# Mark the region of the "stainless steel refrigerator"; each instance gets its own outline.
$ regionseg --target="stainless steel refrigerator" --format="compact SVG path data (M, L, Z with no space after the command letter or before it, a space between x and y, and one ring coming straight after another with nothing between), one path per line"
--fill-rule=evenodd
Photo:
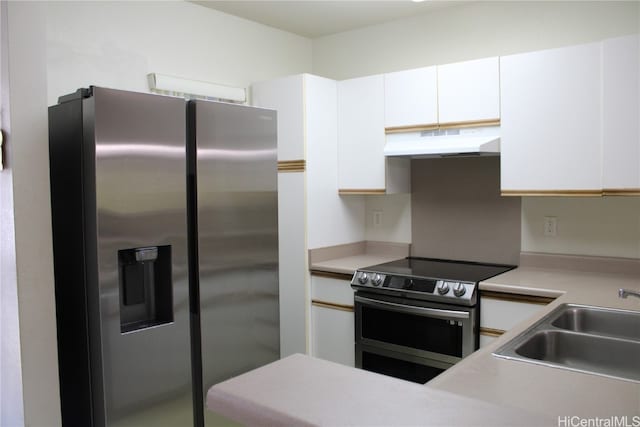
M271 110L207 101L187 101L177 98L92 87L61 98L58 104L49 108L51 194L61 401L64 426L197 426L218 424L203 406L209 386L279 358L276 114Z

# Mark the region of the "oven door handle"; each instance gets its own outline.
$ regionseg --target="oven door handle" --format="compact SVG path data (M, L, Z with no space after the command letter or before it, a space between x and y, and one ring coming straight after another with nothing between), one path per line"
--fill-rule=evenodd
M376 300L355 295L355 301L367 306L391 309L395 311L414 314L429 317L444 319L446 320L451 319L469 319L470 315L468 311L460 311L440 309L412 306L384 301Z

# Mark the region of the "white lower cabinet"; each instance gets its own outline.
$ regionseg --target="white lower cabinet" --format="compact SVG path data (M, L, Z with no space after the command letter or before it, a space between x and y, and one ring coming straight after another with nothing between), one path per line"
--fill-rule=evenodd
M533 316L543 308L547 304L553 301L553 298L539 297L532 297L503 293L492 292L486 293L481 293L480 302L480 346L481 348L491 343L505 332L509 330L521 322Z
M353 311L349 312L326 307L312 305L312 356L353 367L355 361L354 338L354 315Z
M353 292L348 279L334 278L312 275L311 280L312 295L311 300L311 322L310 329L311 355L323 359L353 367L355 363L354 335L355 325L353 307Z
M490 344L498 338L500 336L494 335L490 335L484 334L483 335L481 331L479 342L480 349Z

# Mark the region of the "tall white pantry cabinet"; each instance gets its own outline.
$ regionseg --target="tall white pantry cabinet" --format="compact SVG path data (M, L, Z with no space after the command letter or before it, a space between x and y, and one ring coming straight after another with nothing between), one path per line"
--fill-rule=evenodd
M259 107L276 109L278 113L278 158L280 266L280 319L281 357L295 353L308 353L313 344L313 333L311 299L311 283L308 261L308 249L341 238L352 239L350 228L355 228L345 218L353 217L348 212L353 206L337 203L337 86L334 80L306 74L301 74L252 85L252 104Z
M259 107L277 109L278 158L278 209L279 235L280 327L280 346L281 358L296 353L306 353L306 326L307 317L305 306L309 286L307 270L306 247L305 165L306 161L304 114L304 76L291 76L276 80L253 84L252 89L252 104Z

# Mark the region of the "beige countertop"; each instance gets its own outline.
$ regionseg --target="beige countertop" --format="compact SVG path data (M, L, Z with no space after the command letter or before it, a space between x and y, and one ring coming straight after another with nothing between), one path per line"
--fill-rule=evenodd
M568 416L591 417L640 416L640 384L626 381L499 358L492 355L493 351L513 338L563 302L640 311L640 300L634 298L620 299L617 295L618 288L640 289L640 277L636 276L521 267L481 283L479 289L503 292L558 297L553 303L542 307L535 315L517 325L494 342L471 355L428 383L427 387L435 388L464 396L517 408L521 408L556 418Z
M640 311L640 300L635 298L621 299L617 296L618 288L640 289L640 276L636 274L599 273L527 267L520 267L481 283L480 290L552 297L556 300L516 326L492 343L469 356L424 386L300 355L292 356L212 387L207 400L209 408L233 419L252 425L444 425L452 426L499 425L571 425L587 418L604 420L626 416L626 426L640 426L640 384L632 382L494 357L491 353L562 303L574 303ZM385 262L385 258L361 254L319 262L311 267L348 274L360 267Z
M309 259L310 270L342 274L352 275L357 269L374 265L393 261L407 257L409 254L409 244L365 241L352 244L310 250Z
M310 270L323 271L344 274L352 275L357 269L383 263L394 261L400 259L398 256L391 255L369 254L360 254L362 255L357 255L320 262L316 262L310 266Z
M290 426L294 425L309 426L455 426L460 425L503 426L529 426L552 425L554 420L522 410L505 408L497 405L463 397L402 380L361 370L300 354L296 354L216 385L209 389L207 396L207 408L246 425Z

